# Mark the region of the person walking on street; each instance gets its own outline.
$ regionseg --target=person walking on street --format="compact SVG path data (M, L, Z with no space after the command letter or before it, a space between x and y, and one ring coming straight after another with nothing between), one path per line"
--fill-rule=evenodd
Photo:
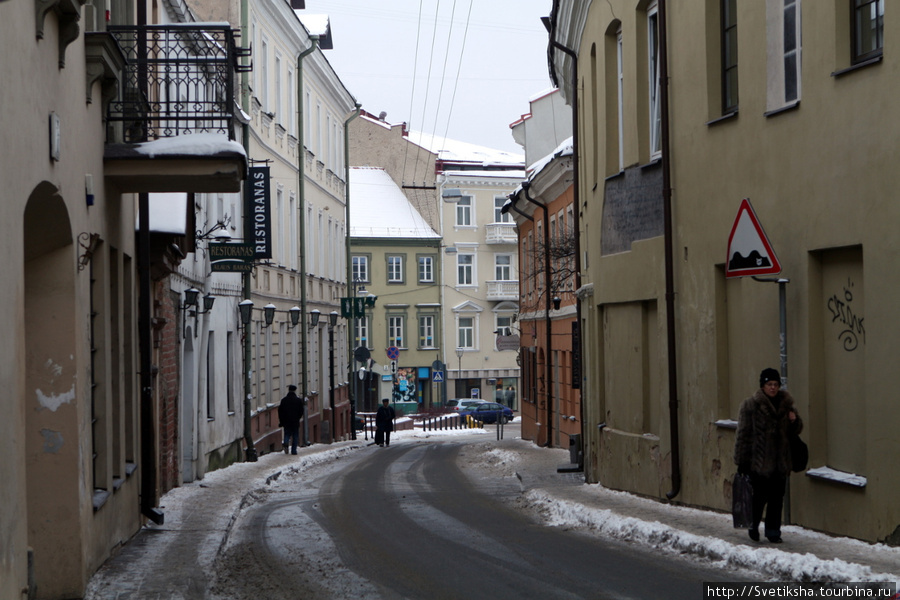
M284 429L283 444L283 449L286 454L290 445L291 454L296 455L299 439L300 420L303 413L303 401L296 395L297 386L293 385L288 385L288 393L280 402L278 409L279 426Z
M394 407L389 406L389 400L386 398L382 400L382 406L377 410L376 417L376 426L375 443L379 446L389 446L390 442L390 434L393 430L395 415Z
M759 541L760 535L758 528L765 508L765 536L771 543L781 543L781 519L787 479L792 469L789 436L799 434L802 430L803 424L796 410L793 397L785 390L781 390L781 380L779 372L772 368L765 368L760 375L760 387L754 395L743 401L740 407L734 452L734 460L740 474L749 474L753 491L753 526L749 531L749 537L754 541Z

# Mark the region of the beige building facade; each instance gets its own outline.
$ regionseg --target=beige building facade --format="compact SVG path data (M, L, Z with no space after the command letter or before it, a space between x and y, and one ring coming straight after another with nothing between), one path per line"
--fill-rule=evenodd
M149 518L159 521L165 516L159 509L159 383L155 381L154 326L161 323L152 303L155 278L175 268L171 246L180 240L149 233L149 217L135 230L138 215L149 213L150 195L158 192L213 193L238 191L246 169L245 152L229 133L233 107L203 118L221 118L222 131L204 135L200 144L145 141L160 137L158 114L123 111L121 104L153 80L148 71L138 80L132 41L136 22L149 22L158 4L141 7L132 2L63 0L40 5L12 1L0 2L1 103L0 131L7 141L0 164L0 178L4 183L0 210L6 331L0 346L0 385L5 389L0 439L5 459L0 466L0 541L0 598L70 598L82 596L89 576ZM216 51L232 51L226 27L206 28L207 40L220 40ZM228 71L235 69L234 56L221 57ZM234 90L209 85L227 96ZM170 39L168 51L180 46Z
M884 2L692 1L667 12L663 1L614 1L607 3L560 2L552 16L552 40L577 54L554 50L552 69L570 103L577 103L581 240L584 256L580 299L584 342L586 478L614 488L721 510L730 509L734 428L740 402L758 387L758 374L764 367L779 367L806 423L803 437L810 445L810 468L791 477L789 519L803 526L871 541L900 539L897 421L892 345L900 330L900 320L891 317L896 280L897 171L890 166L897 108L889 101L897 84L889 41L899 34ZM766 247L755 242L745 249L728 246L740 205L748 198L782 269L756 281L733 263L734 253ZM782 337L779 286L772 278L783 278L786 337ZM671 228L666 227L666 205L671 200Z

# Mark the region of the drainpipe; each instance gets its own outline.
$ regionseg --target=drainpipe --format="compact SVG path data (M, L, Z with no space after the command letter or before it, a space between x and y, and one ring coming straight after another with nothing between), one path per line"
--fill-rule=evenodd
M138 240L138 265L139 287L138 309L140 392L140 418L141 440L140 446L141 468L140 504L142 514L157 524L164 524L164 513L156 505L158 491L157 487L156 432L154 409L152 366L151 294L152 288L150 269L149 194L141 192L138 196L139 225ZM146 7L144 3L138 3L137 20L138 25L147 25ZM143 93L147 93L147 76L145 72L139 80ZM140 52L146 56L147 50L146 38L140 38Z
M555 40L555 32L556 20L552 18L549 38L551 47L559 50L571 58L573 76L572 80L573 92L571 100L573 131L573 202L575 210L573 212L573 224L575 248L575 259L574 263L575 279L575 290L581 290L581 260L580 227L580 213L581 209L580 194L579 117L579 110L577 86L578 68L578 57L575 51L561 44ZM583 368L579 369L582 381L577 382L579 391L583 390L582 383L584 376L584 372L582 363L584 334L579 336L579 347L575 348L578 362ZM576 292L576 325L582 331L582 308L580 296ZM584 396L579 403L579 418L583 435L585 433L584 422ZM553 9L554 17L559 6L555 1Z
M663 181L665 257L667 350L668 360L668 385L671 447L671 463L672 490L665 495L670 500L679 494L681 486L681 480L678 426L678 397L674 302L675 296L674 273L674 239L672 219L672 197L670 163L670 152L669 87L667 40L667 9L665 0L658 0L660 59L660 75L661 141Z
M346 296L350 296L349 290L351 290L353 280L352 275L351 244L350 225L351 221L350 206L350 154L349 127L351 122L360 115L361 104L356 103L354 111L344 120L344 159L345 189L345 243L346 265ZM354 337L355 333L353 325L355 319L352 314L347 331L348 387L348 392L350 404L350 430L351 440L356 440L356 429L355 425L356 411L356 401L354 371Z
M552 376L552 322L550 314L552 303L550 263L550 248L548 207L532 198L529 193L530 182L526 181L521 185L527 201L541 208L543 213L544 245L544 263L546 319L546 353L545 360L547 395L546 419L547 423L547 446L552 448L552 440L553 428L552 417L553 413Z
M246 462L257 462L258 456L252 434L252 421L251 417L252 407L252 387L251 380L252 350L251 338L248 325L243 325L243 365L244 415L243 424ZM241 76L241 109L249 109L249 72L245 69ZM249 10L248 0L241 0L241 20L242 38L246 40L248 36ZM249 300L252 294L252 284L251 273L244 272L242 276L243 298ZM242 123L242 143L249 161L250 155L250 128L249 123ZM250 56L244 56L244 67L249 67ZM248 219L247 208L247 203L244 202L244 219Z
M297 60L298 128L298 188L300 199L300 205L299 226L301 239L304 243L300 253L301 291L301 317L303 324L301 328L301 345L303 416L303 446L310 446L308 419L308 397L309 393L308 376L308 329L306 324L307 308L307 271L306 262L307 252L306 245L308 241L306 233L305 163L305 155L306 151L304 137L303 59L317 48L319 36L311 35L309 39L311 43L307 49L299 53Z

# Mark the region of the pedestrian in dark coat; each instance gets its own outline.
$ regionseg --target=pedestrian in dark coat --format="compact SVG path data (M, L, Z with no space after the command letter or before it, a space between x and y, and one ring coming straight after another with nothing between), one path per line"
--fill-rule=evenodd
M740 407L734 454L734 460L739 472L750 475L753 491L753 526L749 531L750 538L757 542L760 538L758 527L765 509L765 536L773 543L781 543L781 518L787 479L791 471L791 459L789 434L799 434L803 426L792 397L787 391L781 389L781 379L777 370L768 367L762 371L760 377L760 389L751 397L743 401Z
M390 435L394 427L395 411L393 407L389 406L389 400L386 398L382 400L382 406L377 410L375 419L376 425L375 443L380 446L389 446L390 442Z
M290 444L291 454L296 455L299 441L299 436L300 420L303 415L303 403L296 393L297 387L294 385L288 385L288 393L280 402L278 409L279 426L284 429L283 446L284 453L287 453Z

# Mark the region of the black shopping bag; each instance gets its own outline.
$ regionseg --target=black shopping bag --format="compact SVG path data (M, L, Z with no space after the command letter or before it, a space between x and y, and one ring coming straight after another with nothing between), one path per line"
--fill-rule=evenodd
M792 471L797 472L801 472L805 470L808 464L809 454L808 447L797 434L791 434L789 437L790 448L792 463Z
M750 475L737 473L733 479L732 500L732 506L733 524L734 528L752 528L754 524L753 521L753 493Z

